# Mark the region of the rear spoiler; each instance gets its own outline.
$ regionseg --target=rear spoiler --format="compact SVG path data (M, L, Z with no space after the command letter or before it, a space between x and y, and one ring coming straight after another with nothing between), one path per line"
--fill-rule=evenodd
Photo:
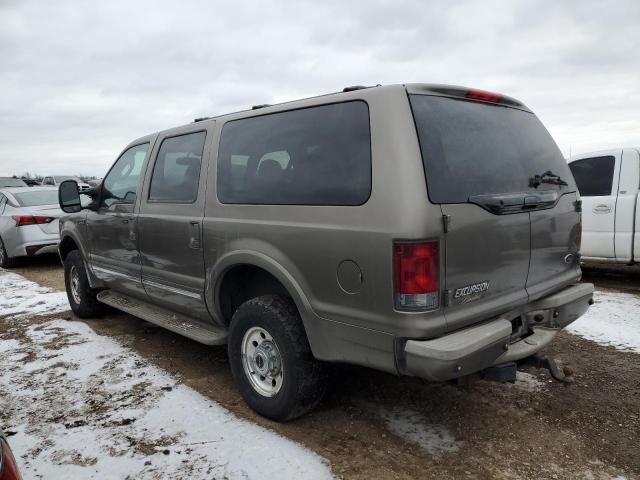
M502 94L464 87L444 85L409 84L404 86L409 94L420 94L444 96L456 98L495 104L518 108L523 110L530 111L523 103L516 99Z

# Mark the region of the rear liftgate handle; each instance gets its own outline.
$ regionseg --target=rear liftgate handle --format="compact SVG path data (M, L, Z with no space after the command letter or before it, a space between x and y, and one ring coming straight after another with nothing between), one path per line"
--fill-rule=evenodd
M191 221L189 227L190 232L190 236L189 247L193 249L201 249L201 226L200 222L196 221Z

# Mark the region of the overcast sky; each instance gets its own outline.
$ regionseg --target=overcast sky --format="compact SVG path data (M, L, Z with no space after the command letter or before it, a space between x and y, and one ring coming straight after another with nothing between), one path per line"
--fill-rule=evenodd
M46 1L0 0L0 174L24 172L103 175L123 147L132 139L154 131L183 124L199 116L221 114L261 103L272 103L340 90L346 85L427 82L463 85L505 93L523 101L540 116L565 155L610 147L640 145L640 1L490 1L454 2L350 0L330 1L163 1Z

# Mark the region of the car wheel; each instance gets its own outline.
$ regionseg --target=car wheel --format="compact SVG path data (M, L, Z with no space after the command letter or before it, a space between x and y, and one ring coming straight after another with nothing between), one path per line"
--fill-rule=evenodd
M64 274L66 291L69 303L74 314L82 318L97 316L104 311L104 305L97 300L96 295L101 290L91 288L87 276L83 258L78 250L73 250L67 256L64 261Z
M17 259L13 258L8 255L4 244L2 239L0 237L0 268L11 268L17 266Z
M326 366L313 357L299 314L293 301L288 297L276 295L268 295L251 299L241 305L233 316L229 332L228 345L228 352L232 373L244 399L251 408L262 416L279 421L287 421L298 417L313 409L321 400L326 390L327 382Z

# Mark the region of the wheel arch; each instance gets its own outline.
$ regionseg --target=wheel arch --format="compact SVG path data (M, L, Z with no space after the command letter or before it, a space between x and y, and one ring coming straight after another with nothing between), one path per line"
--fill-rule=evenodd
M89 283L92 288L102 287L99 281L96 280L88 264L88 253L80 240L71 232L64 232L61 238L58 248L59 255L63 264L70 252L74 250L78 250L84 260L84 266Z
M207 274L206 299L208 308L217 323L227 327L235 310L242 302L260 295L273 294L286 294L293 300L300 315L310 344L313 351L313 339L309 337L312 330L309 324L313 317L311 306L300 285L289 271L274 259L264 254L253 251L234 251L220 258Z
M78 249L82 252L75 238L70 234L65 234L61 239L58 248L59 255L63 263L69 253L73 250Z

